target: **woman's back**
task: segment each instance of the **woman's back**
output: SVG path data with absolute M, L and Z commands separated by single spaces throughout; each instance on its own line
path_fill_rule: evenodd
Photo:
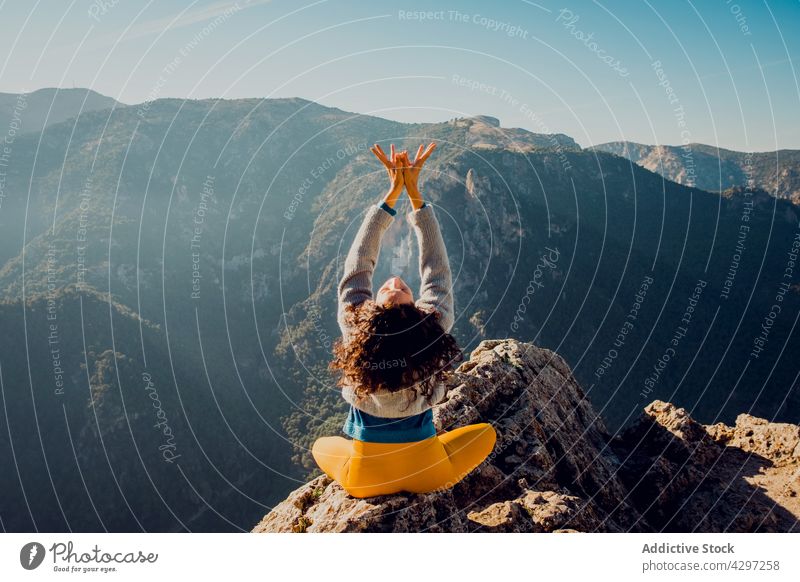
M 319 466 L 353 495 L 360 497 L 404 491 L 422 492 L 453 485 L 489 455 L 496 439 L 494 428 L 484 422 L 436 435 L 432 407 L 446 396 L 445 378 L 463 356 L 450 332 L 454 322 L 452 277 L 443 238 L 432 207 L 423 202 L 415 183 L 422 164 L 433 149 L 433 143 L 423 155 L 421 145 L 412 170 L 398 166 L 409 161 L 392 151 L 391 164 L 377 145 L 373 151 L 387 168 L 393 186 L 383 203 L 368 209 L 344 262 L 344 272 L 338 287 L 338 320 L 343 337 L 335 343 L 331 369 L 338 373 L 343 397 L 351 406 L 342 430 L 351 440 L 336 436 L 319 438 L 311 450 Z M 389 278 L 373 299 L 372 278 L 383 236 L 395 217 L 394 203 L 405 186 L 415 209 L 407 215 L 419 245 L 420 294 L 415 302 L 408 286 L 398 277 Z

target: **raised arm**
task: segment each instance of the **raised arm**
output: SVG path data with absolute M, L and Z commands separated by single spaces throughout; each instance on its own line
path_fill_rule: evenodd
M 348 326 L 345 320 L 345 308 L 349 305 L 357 305 L 373 297 L 372 288 L 372 282 L 373 274 L 379 254 L 382 237 L 394 219 L 392 214 L 378 206 L 371 206 L 368 210 L 351 246 L 344 263 L 344 272 L 338 287 L 338 308 L 337 319 L 346 342 L 349 333 Z
M 439 225 L 432 206 L 425 203 L 422 207 L 408 214 L 409 221 L 414 229 L 417 238 L 419 249 L 420 295 L 415 304 L 422 309 L 437 311 L 441 316 L 439 321 L 445 332 L 450 332 L 454 322 L 454 300 L 452 290 L 452 276 L 445 245 L 440 230 Z
M 440 322 L 445 332 L 450 332 L 454 323 L 454 299 L 452 289 L 452 276 L 446 249 L 437 219 L 431 206 L 425 203 L 418 187 L 418 178 L 423 165 L 436 147 L 436 143 L 431 143 L 424 151 L 421 144 L 412 164 L 405 155 L 401 158 L 405 185 L 414 209 L 407 217 L 415 232 L 419 247 L 420 295 L 415 304 L 422 309 L 437 311 L 440 315 Z
M 381 148 L 376 144 L 371 150 L 385 166 L 389 175 L 391 185 L 381 204 L 369 208 L 350 248 L 344 263 L 344 272 L 338 286 L 338 305 L 337 318 L 344 340 L 347 341 L 349 334 L 349 326 L 345 318 L 345 308 L 349 305 L 357 305 L 373 297 L 372 288 L 372 277 L 379 256 L 382 237 L 393 221 L 396 213 L 394 206 L 403 189 L 403 172 L 395 167 L 396 157 L 394 146 L 391 146 L 391 158 L 387 157 Z

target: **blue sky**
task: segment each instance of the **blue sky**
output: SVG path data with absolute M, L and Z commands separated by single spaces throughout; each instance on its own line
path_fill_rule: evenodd
M 46 87 L 88 87 L 129 104 L 159 97 L 201 98 L 278 97 L 298 96 L 342 109 L 405 121 L 442 121 L 457 116 L 488 114 L 499 118 L 503 126 L 566 133 L 584 146 L 620 139 L 665 144 L 700 142 L 741 150 L 800 149 L 800 1 L 587 1 L 421 2 L 388 3 L 334 0 L 142 1 L 0 1 L 0 92 L 21 92 Z

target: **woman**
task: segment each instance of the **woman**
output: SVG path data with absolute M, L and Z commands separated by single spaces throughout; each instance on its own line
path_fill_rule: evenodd
M 352 405 L 342 431 L 352 439 L 335 436 L 316 440 L 311 452 L 320 468 L 353 496 L 360 498 L 400 492 L 423 493 L 451 487 L 488 457 L 495 444 L 496 433 L 489 423 L 470 425 L 437 435 L 433 422 L 432 406 L 445 398 L 444 378 L 462 354 L 450 332 L 454 319 L 451 271 L 434 209 L 424 201 L 416 184 L 422 167 L 436 146 L 432 142 L 424 152 L 421 144 L 412 164 L 406 151 L 396 153 L 392 144 L 390 157 L 376 144 L 371 150 L 386 168 L 392 185 L 381 204 L 369 208 L 347 256 L 338 290 L 338 320 L 343 337 L 335 343 L 331 369 L 338 373 L 343 397 Z M 414 209 L 408 215 L 419 245 L 420 293 L 416 302 L 409 286 L 399 277 L 390 277 L 372 298 L 372 276 L 379 254 L 382 236 L 394 220 L 395 206 L 405 187 Z

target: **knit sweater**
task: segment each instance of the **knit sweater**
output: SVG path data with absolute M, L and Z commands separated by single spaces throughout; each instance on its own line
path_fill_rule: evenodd
M 445 332 L 450 332 L 454 322 L 454 304 L 452 290 L 452 276 L 445 246 L 434 210 L 428 203 L 424 206 L 407 214 L 407 218 L 415 233 L 419 248 L 420 294 L 414 305 L 425 311 L 437 311 L 440 315 L 439 321 Z M 337 318 L 345 343 L 349 340 L 352 333 L 345 318 L 345 308 L 349 305 L 356 305 L 373 298 L 372 287 L 372 277 L 379 255 L 382 237 L 394 219 L 394 215 L 380 206 L 370 206 L 352 244 L 344 263 L 344 272 L 338 287 L 338 309 Z M 430 404 L 423 395 L 416 393 L 413 386 L 393 392 L 382 389 L 360 398 L 355 393 L 354 387 L 346 386 L 341 390 L 344 399 L 359 410 L 379 418 L 401 418 L 423 413 L 444 398 L 447 389 L 442 383 L 436 383 Z

